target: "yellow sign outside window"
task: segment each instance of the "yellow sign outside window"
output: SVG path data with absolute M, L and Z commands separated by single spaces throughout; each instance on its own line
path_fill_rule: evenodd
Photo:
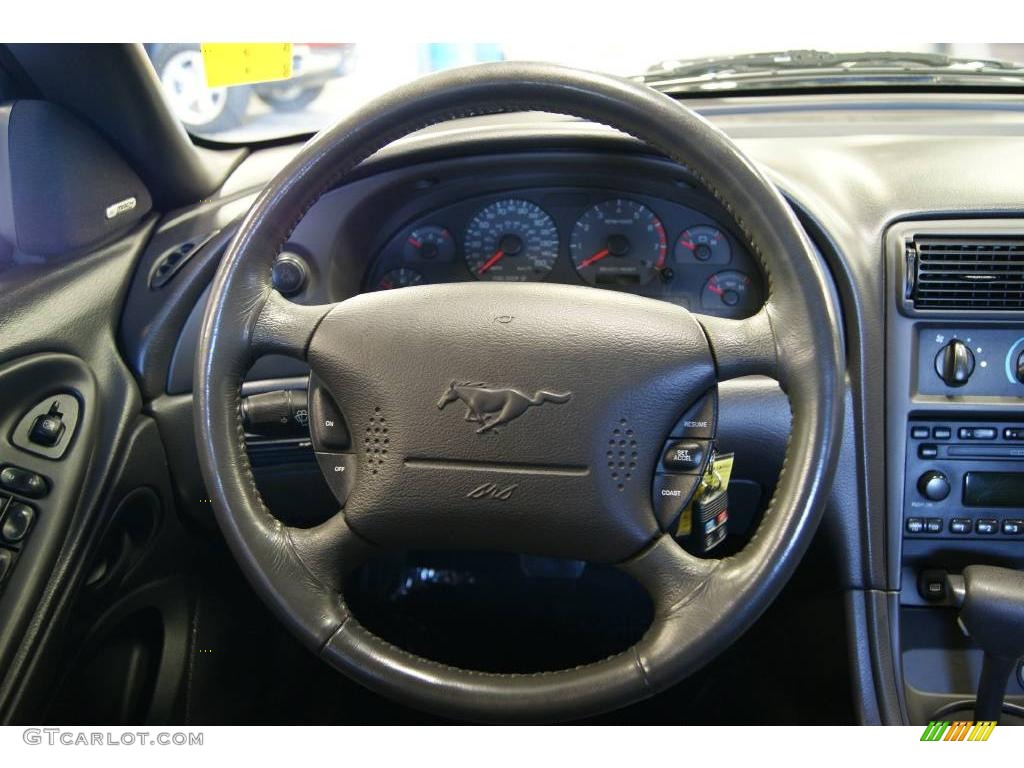
M 207 85 L 211 88 L 289 79 L 292 75 L 292 43 L 202 43 L 201 48 Z

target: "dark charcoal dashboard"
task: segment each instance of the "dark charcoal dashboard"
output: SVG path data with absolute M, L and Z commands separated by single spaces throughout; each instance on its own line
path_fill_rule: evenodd
M 898 231 L 957 239 L 1019 237 L 1021 192 L 1020 107 L 990 98 L 966 108 L 933 98 L 889 100 L 866 98 L 835 101 L 832 113 L 800 99 L 774 105 L 775 113 L 718 101 L 705 112 L 777 181 L 832 273 L 842 305 L 850 388 L 843 455 L 821 538 L 844 591 L 860 717 L 866 722 L 922 721 L 971 693 L 981 655 L 956 629 L 954 610 L 929 596 L 925 574 L 976 563 L 1021 565 L 1020 504 L 974 503 L 964 494 L 967 472 L 1009 473 L 1019 464 L 1021 384 L 1013 379 L 1020 350 L 1020 309 L 924 307 L 925 293 L 911 302 L 905 249 L 886 246 Z M 435 131 L 388 150 L 313 206 L 291 236 L 281 256 L 282 292 L 305 304 L 339 301 L 366 291 L 412 284 L 498 279 L 588 284 L 674 302 L 695 312 L 740 317 L 756 313 L 766 293 L 762 276 L 731 216 L 682 169 L 610 130 L 546 117 L 506 116 Z M 202 242 L 216 226 L 228 237 L 232 220 L 246 208 L 259 187 L 238 183 L 214 208 L 168 217 L 154 235 L 130 289 L 121 344 L 168 445 L 179 504 L 197 517 L 208 516 L 191 456 L 191 385 L 193 352 L 207 284 L 223 244 L 197 248 L 179 274 L 157 291 L 145 284 L 157 260 L 188 242 Z M 779 469 L 774 460 L 789 426 L 786 401 L 774 384 L 751 380 L 720 395 L 719 433 L 723 449 L 737 451 L 737 475 L 748 483 L 752 526 Z M 276 501 L 308 496 L 315 467 L 286 441 L 266 440 L 256 473 L 274 479 Z M 283 359 L 258 360 L 244 394 L 290 389 L 301 403 L 306 373 Z M 289 149 L 257 152 L 238 175 L 264 179 L 287 161 Z M 925 496 L 934 472 L 942 473 L 951 490 L 936 502 Z M 1007 688 L 1014 701 L 1022 701 L 1024 677 Z M 182 332 L 161 340 L 151 331 L 164 325 Z M 185 314 L 179 320 L 161 321 L 172 304 Z M 961 438 L 960 429 L 978 430 L 984 439 Z

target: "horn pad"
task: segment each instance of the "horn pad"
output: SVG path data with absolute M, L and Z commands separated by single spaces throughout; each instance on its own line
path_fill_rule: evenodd
M 376 544 L 402 548 L 473 548 L 616 562 L 638 551 L 659 533 L 650 494 L 653 473 L 669 430 L 689 404 L 715 383 L 713 362 L 703 330 L 687 310 L 662 302 L 593 288 L 540 284 L 461 284 L 416 287 L 361 295 L 336 306 L 322 321 L 311 341 L 307 360 L 346 415 L 358 456 L 356 481 L 344 511 L 350 527 Z M 627 466 L 609 473 L 609 457 L 621 458 Z

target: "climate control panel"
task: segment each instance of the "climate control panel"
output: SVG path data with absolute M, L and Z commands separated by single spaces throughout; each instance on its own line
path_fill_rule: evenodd
M 917 392 L 928 395 L 965 395 L 1011 397 L 1024 397 L 1024 327 L 1003 327 L 969 328 L 922 326 L 917 329 Z

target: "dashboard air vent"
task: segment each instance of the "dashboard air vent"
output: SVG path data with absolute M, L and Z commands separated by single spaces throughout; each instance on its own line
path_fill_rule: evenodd
M 984 237 L 916 236 L 907 244 L 906 257 L 908 282 L 907 294 L 916 309 L 939 309 L 997 311 L 1024 311 L 1024 237 Z

